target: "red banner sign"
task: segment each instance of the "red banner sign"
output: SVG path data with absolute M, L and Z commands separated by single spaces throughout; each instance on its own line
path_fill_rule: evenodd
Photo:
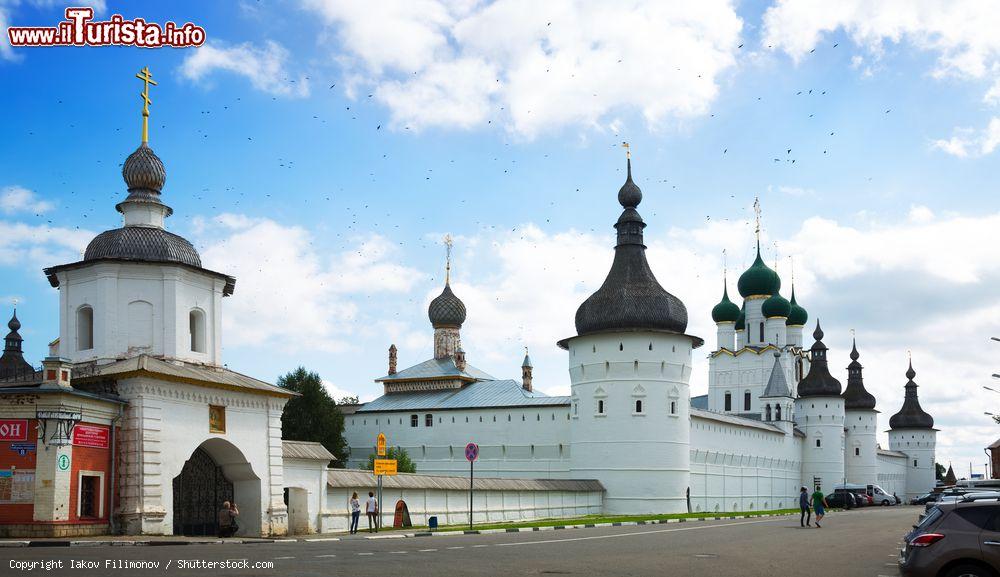
M 0 441 L 26 441 L 28 433 L 28 425 L 29 421 L 25 419 L 14 419 L 12 420 L 0 419 Z
M 74 427 L 72 442 L 74 446 L 79 446 L 101 448 L 109 448 L 109 431 L 108 427 L 93 425 L 79 424 Z

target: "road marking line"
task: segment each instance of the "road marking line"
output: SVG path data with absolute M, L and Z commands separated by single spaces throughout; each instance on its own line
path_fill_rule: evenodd
M 362 553 L 357 553 L 357 555 L 364 556 L 370 556 L 375 554 L 371 552 L 360 552 Z
M 686 527 L 645 531 L 624 533 L 608 535 L 601 535 L 571 538 L 508 543 L 498 543 L 493 546 L 517 546 L 588 540 L 616 538 L 672 532 L 696 530 L 737 526 L 750 524 L 771 523 L 776 521 L 745 521 L 741 522 L 713 525 L 703 525 L 692 527 Z M 473 547 L 479 547 L 482 545 L 477 545 Z
M 273 558 L 275 560 L 282 560 L 295 559 L 295 557 L 293 556 L 282 556 Z
M 310 542 L 321 542 L 334 541 L 338 541 L 341 539 L 337 538 L 311 538 L 309 539 L 305 539 L 305 541 Z
M 439 550 L 437 549 L 420 549 L 422 550 L 418 550 L 418 552 L 435 552 Z
M 406 551 L 393 551 L 389 553 L 392 554 L 405 554 L 408 552 Z
M 446 548 L 452 550 L 457 549 L 462 549 L 465 547 L 463 546 L 451 546 L 449 547 Z
M 323 554 L 321 555 L 316 555 L 317 558 L 323 558 L 336 557 L 336 555 L 334 554 Z
M 487 547 L 490 545 L 480 544 L 476 544 L 478 545 L 473 545 L 472 548 L 478 548 Z

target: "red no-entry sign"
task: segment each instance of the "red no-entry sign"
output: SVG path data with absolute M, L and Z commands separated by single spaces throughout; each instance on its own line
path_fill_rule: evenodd
M 475 461 L 478 457 L 479 452 L 479 448 L 477 444 L 471 442 L 466 445 L 465 450 L 465 455 L 468 461 Z

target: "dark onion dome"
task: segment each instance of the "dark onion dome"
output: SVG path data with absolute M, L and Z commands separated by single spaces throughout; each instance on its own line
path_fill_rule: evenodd
M 787 318 L 790 313 L 790 304 L 788 300 L 783 297 L 776 291 L 772 296 L 765 300 L 762 305 L 762 313 L 765 318 Z
M 453 293 L 449 283 L 446 283 L 442 293 L 431 301 L 428 310 L 429 320 L 434 328 L 449 327 L 456 327 L 460 328 L 466 318 L 466 308 L 463 302 Z
M 24 359 L 22 348 L 23 339 L 17 331 L 21 328 L 21 324 L 17 317 L 15 310 L 7 325 L 10 331 L 5 338 L 3 353 L 0 357 L 0 380 L 22 380 L 33 378 L 35 374 L 34 367 Z
M 794 284 L 792 290 L 790 304 L 790 310 L 786 322 L 786 326 L 804 326 L 808 320 L 808 314 L 806 310 L 797 303 L 795 293 Z
M 127 226 L 122 228 L 106 231 L 100 234 L 91 241 L 84 254 L 84 261 L 110 259 L 149 262 L 179 263 L 201 268 L 200 256 L 191 243 L 184 238 L 159 228 L 132 226 Z
M 714 322 L 718 323 L 727 322 L 736 322 L 740 315 L 742 309 L 729 300 L 727 288 L 724 284 L 724 293 L 721 301 L 713 307 L 711 315 Z
M 642 199 L 641 189 L 632 181 L 630 160 L 628 160 L 628 178 L 619 192 L 619 201 L 625 209 L 614 226 L 617 232 L 617 241 L 613 264 L 602 286 L 580 305 L 576 313 L 575 322 L 578 335 L 625 330 L 657 330 L 684 334 L 688 319 L 686 307 L 679 299 L 662 288 L 649 267 L 645 254 L 646 247 L 643 242 L 643 230 L 646 225 L 635 208 Z
M 918 400 L 917 385 L 913 380 L 916 374 L 911 361 L 906 374 L 908 381 L 905 386 L 905 395 L 903 405 L 899 412 L 891 417 L 889 423 L 891 429 L 933 429 L 934 419 L 922 409 Z
M 164 164 L 146 143 L 142 143 L 133 153 L 128 156 L 122 167 L 122 174 L 129 192 L 143 190 L 158 194 L 162 189 L 165 183 L 166 175 Z
M 738 331 L 745 330 L 746 305 L 745 301 L 741 308 L 738 316 L 735 322 L 735 330 Z
M 11 318 L 8 323 L 8 327 L 11 332 L 8 336 L 15 335 L 19 338 L 19 334 L 16 333 L 22 326 L 19 320 L 16 315 L 16 310 L 14 310 Z
M 875 408 L 876 400 L 874 396 L 864 388 L 862 372 L 863 366 L 858 362 L 859 354 L 854 341 L 850 355 L 851 361 L 847 368 L 848 372 L 848 381 L 843 396 L 845 400 L 845 409 L 864 409 L 871 410 Z
M 840 396 L 842 391 L 841 383 L 829 373 L 827 354 L 828 349 L 822 341 L 824 334 L 818 320 L 813 336 L 815 341 L 810 350 L 810 366 L 808 374 L 798 383 L 798 397 L 829 397 Z
M 742 297 L 745 298 L 756 296 L 769 296 L 775 294 L 780 290 L 781 284 L 780 278 L 777 273 L 766 265 L 763 260 L 760 253 L 760 247 L 758 242 L 756 258 L 754 262 L 740 277 L 738 281 L 738 290 Z

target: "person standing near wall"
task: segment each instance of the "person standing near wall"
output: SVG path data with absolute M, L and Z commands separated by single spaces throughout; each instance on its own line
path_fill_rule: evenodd
M 806 487 L 801 487 L 799 496 L 800 512 L 800 527 L 811 526 L 811 505 L 809 496 Z
M 226 538 L 234 536 L 239 528 L 236 518 L 240 515 L 235 502 L 224 501 L 222 509 L 218 512 L 218 523 L 219 527 L 218 532 L 219 537 Z
M 349 502 L 350 517 L 349 534 L 356 534 L 359 520 L 361 505 L 358 497 L 358 493 L 354 492 Z
M 366 512 L 369 524 L 369 532 L 378 532 L 378 521 L 377 517 L 378 511 L 378 502 L 374 495 L 374 492 L 369 491 L 369 497 L 366 502 Z
M 820 522 L 825 515 L 825 509 L 828 505 L 824 495 L 818 485 L 812 496 L 812 501 L 816 516 L 817 521 L 816 526 L 817 528 L 821 528 Z

